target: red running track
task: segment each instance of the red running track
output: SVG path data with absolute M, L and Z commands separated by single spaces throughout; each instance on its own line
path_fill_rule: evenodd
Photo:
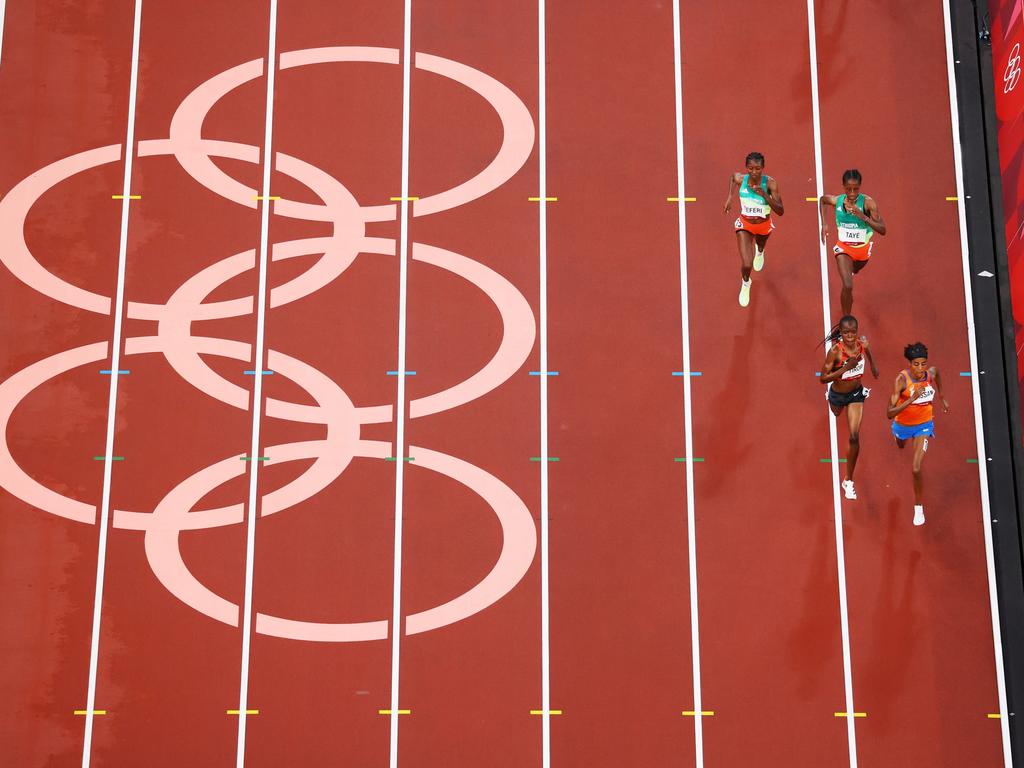
M 672 4 L 548 4 L 545 27 L 547 229 L 539 229 L 540 119 L 538 16 L 532 4 L 412 3 L 409 174 L 407 288 L 399 274 L 401 190 L 403 2 L 285 0 L 278 9 L 278 52 L 364 45 L 354 62 L 278 63 L 273 103 L 272 256 L 265 360 L 254 362 L 259 225 L 266 82 L 258 64 L 208 110 L 200 134 L 230 155 L 187 170 L 160 145 L 187 96 L 214 75 L 267 56 L 268 7 L 240 2 L 143 7 L 136 129 L 124 297 L 137 305 L 180 302 L 184 285 L 235 308 L 191 325 L 191 334 L 235 343 L 176 363 L 137 346 L 170 331 L 129 303 L 119 385 L 110 503 L 115 512 L 107 541 L 97 664 L 89 665 L 102 481 L 110 350 L 9 397 L 31 366 L 67 350 L 114 338 L 110 309 L 62 303 L 16 277 L 18 225 L 34 258 L 65 281 L 105 298 L 115 294 L 123 159 L 115 154 L 29 198 L 23 225 L 13 214 L 20 182 L 68 155 L 125 141 L 132 42 L 131 8 L 96 13 L 52 3 L 8 7 L 0 75 L 0 135 L 11 150 L 0 171 L 0 223 L 7 262 L 0 398 L 13 407 L 5 442 L 25 476 L 73 502 L 59 508 L 5 471 L 0 530 L 4 659 L 0 690 L 13 711 L 0 730 L 6 761 L 19 765 L 81 765 L 89 673 L 97 678 L 91 765 L 227 765 L 238 759 L 236 743 L 246 568 L 245 525 L 254 378 L 242 369 L 266 367 L 258 510 L 252 571 L 255 612 L 251 642 L 244 764 L 357 766 L 849 765 L 841 624 L 827 412 L 816 380 L 822 312 L 816 205 L 815 151 L 806 4 L 790 0 L 772 9 L 680 2 L 685 204 L 694 453 L 692 510 L 687 500 L 685 454 L 680 281 L 677 193 Z M 850 654 L 859 765 L 1003 766 L 991 620 L 971 395 L 957 214 L 941 2 L 906 10 L 868 1 L 865 34 L 850 38 L 847 6 L 817 4 L 819 96 L 825 192 L 836 193 L 842 169 L 859 166 L 890 227 L 858 281 L 855 307 L 883 375 L 865 413 L 857 502 L 842 502 Z M 908 457 L 896 453 L 882 411 L 907 341 L 928 342 L 952 404 L 926 462 L 928 525 L 912 528 Z M 752 148 L 764 152 L 787 202 L 747 310 L 738 308 L 732 219 L 720 213 L 726 177 Z M 395 503 L 395 456 L 400 307 L 407 313 L 404 495 Z M 345 240 L 348 192 L 368 214 L 358 258 L 317 282 L 331 246 Z M 506 577 L 473 612 L 425 629 L 430 612 L 470 592 L 508 554 Z M 391 716 L 395 511 L 403 529 L 398 701 L 411 714 Z M 221 508 L 228 524 L 176 533 L 169 514 Z M 208 594 L 181 600 L 182 574 L 164 570 L 170 540 Z M 496 180 L 447 203 L 438 195 L 473 177 L 505 151 Z M 696 590 L 699 624 L 700 748 L 696 736 L 691 599 Z M 281 634 L 343 632 L 355 622 L 376 639 L 295 639 Z M 226 468 L 190 496 L 167 494 L 208 466 Z M 339 391 L 361 410 L 356 448 L 338 436 L 353 417 Z M 502 369 L 462 398 L 457 388 L 487 365 Z M 696 523 L 696 584 L 690 583 L 688 512 Z M 286 242 L 311 238 L 322 248 L 287 258 Z M 305 478 L 327 464 L 325 487 L 301 492 Z M 543 432 L 551 448 L 546 489 L 538 465 Z M 550 676 L 550 738 L 542 716 L 545 667 Z M 538 377 L 545 335 L 551 376 Z M 550 636 L 542 632 L 545 588 L 550 602 Z M 398 717 L 398 752 L 390 750 L 391 717 Z M 838 277 L 830 266 L 829 299 L 837 305 Z M 916 71 L 912 92 L 892 74 Z M 547 424 L 541 422 L 541 387 L 548 387 Z M 317 441 L 313 453 L 282 445 Z

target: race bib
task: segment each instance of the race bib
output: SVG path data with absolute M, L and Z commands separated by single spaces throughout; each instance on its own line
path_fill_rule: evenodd
M 770 213 L 770 207 L 765 203 L 741 198 L 740 202 L 742 215 L 749 217 L 767 217 Z
M 865 368 L 865 361 L 863 357 L 861 357 L 860 361 L 851 369 L 842 374 L 841 379 L 846 380 L 852 379 L 863 375 Z
M 838 239 L 843 242 L 853 244 L 866 244 L 867 240 L 867 231 L 861 227 L 853 225 L 843 224 L 838 227 Z
M 921 404 L 930 403 L 933 401 L 935 394 L 934 388 L 928 384 L 918 386 L 919 391 L 923 394 L 914 401 L 915 404 Z

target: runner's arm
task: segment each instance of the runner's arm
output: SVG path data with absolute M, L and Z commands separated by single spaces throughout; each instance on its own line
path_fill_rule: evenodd
M 823 383 L 829 383 L 841 377 L 844 372 L 849 370 L 857 364 L 857 357 L 853 357 L 847 360 L 846 364 L 836 370 L 832 371 L 838 354 L 834 346 L 829 351 L 826 357 L 821 370 L 819 380 Z
M 948 413 L 950 409 L 949 405 L 943 395 L 941 381 L 938 370 L 937 368 L 933 367 L 930 370 L 935 381 L 936 391 L 942 403 L 943 408 L 943 412 Z
M 819 207 L 821 227 L 820 226 L 822 244 L 825 244 L 828 234 L 828 218 L 824 206 L 829 205 L 835 208 L 836 202 L 835 196 L 827 195 L 822 195 L 819 199 Z
M 873 375 L 875 379 L 878 379 L 879 373 L 876 365 L 871 354 L 867 340 L 865 337 L 861 337 L 861 341 L 863 349 L 863 352 L 870 366 Z
M 730 213 L 731 207 L 734 187 L 735 189 L 741 181 L 742 177 L 738 178 L 739 174 L 731 173 L 729 179 L 729 188 L 727 198 L 724 205 L 723 211 L 726 213 Z
M 776 179 L 772 178 L 768 182 L 768 194 L 766 201 L 776 215 L 781 216 L 784 214 L 784 207 L 778 184 Z
M 895 383 L 894 391 L 890 399 L 886 414 L 887 418 L 892 419 L 901 412 L 911 405 L 920 396 L 922 389 L 915 389 L 913 396 L 907 399 L 904 403 L 897 405 L 901 394 L 904 388 L 903 381 L 903 375 L 902 373 L 897 376 Z
M 864 221 L 877 233 L 884 236 L 886 233 L 886 225 L 879 212 L 878 207 L 873 198 L 868 197 L 865 202 L 865 214 Z

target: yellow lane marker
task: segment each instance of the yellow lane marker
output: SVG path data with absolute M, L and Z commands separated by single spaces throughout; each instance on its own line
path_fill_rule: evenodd
M 947 201 L 958 201 L 959 198 L 956 196 L 948 196 L 944 198 Z
M 245 712 L 246 715 L 258 715 L 261 711 L 257 709 L 246 709 Z M 240 710 L 236 709 L 229 709 L 225 712 L 230 715 L 240 715 Z
M 541 715 L 545 714 L 543 710 L 530 710 L 530 715 Z M 549 710 L 548 713 L 550 715 L 561 715 L 563 714 L 562 710 Z
M 74 710 L 74 715 L 81 715 L 83 716 L 88 714 L 88 710 L 81 709 L 83 710 Z M 104 710 L 93 710 L 92 715 L 106 715 L 108 711 Z
M 1001 715 L 998 713 L 990 713 L 986 715 L 988 719 L 1001 719 Z
M 140 195 L 128 195 L 128 200 L 139 200 L 143 197 Z M 121 200 L 125 199 L 125 195 L 112 195 L 111 198 L 115 200 Z
M 418 201 L 421 197 L 412 196 L 404 198 L 400 196 L 390 197 L 389 200 L 395 202 L 404 201 L 402 200 L 411 201 Z
M 559 198 L 555 197 L 543 197 L 545 198 L 537 197 L 529 197 L 527 201 L 534 202 L 538 202 L 542 201 L 549 202 L 557 202 Z
M 805 201 L 810 202 L 818 202 L 819 198 L 815 197 L 807 197 L 806 196 Z
M 867 713 L 861 712 L 855 712 L 851 714 L 855 718 L 863 718 L 867 717 Z M 835 712 L 834 715 L 836 717 L 846 717 L 850 716 L 849 713 L 843 712 Z
M 682 197 L 683 202 L 696 202 L 698 198 L 694 197 Z M 677 197 L 667 197 L 666 200 L 670 202 L 679 202 L 681 198 Z
M 407 715 L 411 714 L 411 709 L 400 709 L 395 711 L 396 714 L 401 715 Z M 390 715 L 394 712 L 390 709 L 381 709 L 377 712 L 382 715 Z
M 267 200 L 274 201 L 282 199 L 280 196 L 269 196 L 265 197 L 260 195 L 254 197 L 255 201 Z
M 698 713 L 695 711 L 683 711 L 682 714 L 684 716 L 691 717 L 695 717 Z M 702 716 L 714 716 L 716 712 L 712 711 L 701 711 L 700 714 Z

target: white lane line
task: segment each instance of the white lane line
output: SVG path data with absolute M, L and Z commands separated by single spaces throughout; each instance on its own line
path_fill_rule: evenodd
M 254 384 L 252 407 L 252 433 L 250 449 L 248 499 L 246 509 L 246 557 L 244 598 L 242 612 L 242 638 L 236 756 L 236 768 L 244 766 L 248 702 L 248 690 L 252 625 L 252 603 L 255 537 L 258 510 L 257 487 L 258 471 L 262 462 L 256 459 L 261 455 L 260 427 L 263 404 L 262 392 L 264 376 L 253 376 Z M 270 0 L 268 50 L 265 63 L 266 75 L 266 105 L 263 147 L 263 164 L 260 239 L 258 258 L 258 280 L 256 318 L 257 324 L 253 358 L 253 370 L 264 370 L 267 276 L 271 177 L 273 152 L 272 141 L 274 90 L 276 70 L 277 0 Z
M 403 629 L 401 592 L 402 584 L 403 512 L 405 436 L 406 384 L 407 377 L 400 374 L 397 378 L 395 458 L 395 519 L 392 617 L 390 630 L 392 640 L 391 671 L 389 768 L 397 768 L 398 758 L 400 671 L 400 648 Z M 398 347 L 396 371 L 407 371 L 406 356 L 408 233 L 410 122 L 411 39 L 412 1 L 405 0 L 402 60 L 403 66 L 401 186 L 400 219 Z
M 142 0 L 135 0 L 127 127 L 124 154 L 125 158 L 122 191 L 122 200 L 116 293 L 113 311 L 114 327 L 111 345 L 111 368 L 104 456 L 104 464 L 95 591 L 90 650 L 88 684 L 82 757 L 82 768 L 88 768 L 91 760 L 91 748 L 94 720 L 98 659 L 110 505 L 112 457 L 114 453 L 115 422 L 122 340 L 122 320 L 124 297 L 131 182 L 135 143 L 135 125 Z
M 0 62 L 2 62 L 2 57 L 3 39 L 5 28 L 5 22 L 6 0 L 0 0 Z
M 697 575 L 697 563 L 693 461 L 685 461 L 686 493 L 692 665 L 696 768 L 703 768 L 703 707 L 702 703 Z M 686 207 L 681 201 L 677 206 L 680 265 L 680 282 L 684 404 L 685 456 L 694 456 L 693 445 L 691 395 L 691 377 L 686 228 Z M 677 196 L 682 202 L 685 198 L 685 189 L 682 87 L 680 0 L 674 0 L 673 9 L 676 150 L 677 162 Z
M 548 375 L 540 375 L 540 460 L 541 590 L 542 712 L 542 768 L 551 768 L 550 643 L 549 532 L 548 421 Z M 546 160 L 546 0 L 538 0 L 538 141 L 539 175 L 538 189 L 539 201 L 539 298 L 540 372 L 548 372 L 547 315 L 547 185 Z
M 835 532 L 844 674 L 845 692 L 845 707 L 848 736 L 849 762 L 850 768 L 857 768 L 857 758 L 854 707 L 853 683 L 847 593 L 844 536 L 840 489 L 836 418 L 829 410 L 830 461 L 832 476 Z M 821 135 L 814 0 L 807 0 L 808 29 L 816 179 L 817 197 L 823 195 L 823 181 Z M 829 296 L 827 246 L 819 243 L 821 274 L 823 318 L 824 333 L 828 333 L 832 326 Z
M 956 87 L 950 9 L 946 0 L 939 0 L 943 11 L 953 154 L 954 158 L 965 301 L 967 318 L 967 333 L 971 366 L 971 376 L 982 514 L 994 648 L 994 656 L 1004 762 L 1005 768 L 1012 768 L 1008 711 L 1005 686 L 1003 652 L 1001 638 L 997 588 L 995 575 L 991 517 L 982 413 L 981 409 L 976 338 L 965 205 L 965 197 L 958 103 Z

